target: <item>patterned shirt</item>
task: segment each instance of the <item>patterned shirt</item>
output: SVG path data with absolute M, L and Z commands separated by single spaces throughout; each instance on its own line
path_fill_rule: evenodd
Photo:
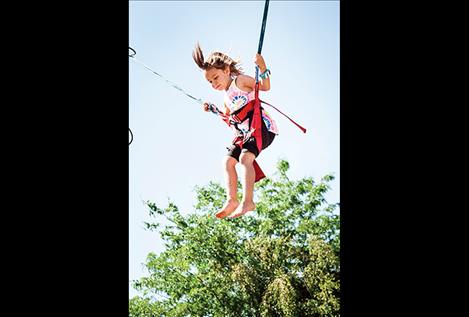
M 250 101 L 255 99 L 255 94 L 254 90 L 250 92 L 243 91 L 237 87 L 236 82 L 236 77 L 234 77 L 227 91 L 225 91 L 224 101 L 225 105 L 229 108 L 231 114 L 232 113 L 240 109 L 250 102 Z M 275 122 L 268 113 L 264 109 L 262 112 L 262 118 L 267 127 L 268 131 L 278 134 L 278 130 L 277 126 Z M 248 120 L 238 125 L 238 128 L 245 132 L 249 131 Z

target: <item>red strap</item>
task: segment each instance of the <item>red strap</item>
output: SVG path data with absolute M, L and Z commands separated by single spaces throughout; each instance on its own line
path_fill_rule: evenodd
M 298 127 L 305 133 L 306 133 L 306 129 L 304 128 L 294 121 L 292 119 L 282 112 L 277 108 L 274 106 L 268 103 L 261 100 L 260 101 L 260 102 L 266 104 L 270 106 L 286 117 L 293 123 Z
M 257 81 L 255 88 L 255 96 L 254 107 L 253 118 L 251 124 L 250 130 L 253 131 L 252 135 L 255 139 L 259 154 L 262 150 L 262 119 L 260 101 L 258 97 L 259 85 Z M 256 161 L 254 159 L 253 165 L 255 172 L 255 183 L 265 177 L 265 175 Z
M 252 120 L 250 129 L 254 131 L 252 134 L 255 138 L 256 139 L 256 143 L 259 153 L 262 151 L 262 118 L 260 106 L 260 101 L 258 97 L 259 87 L 259 82 L 257 82 L 255 86 L 255 98 L 254 107 L 253 118 Z
M 251 126 L 250 130 L 253 131 L 252 134 L 256 141 L 256 143 L 259 153 L 262 151 L 262 119 L 260 107 L 260 103 L 258 99 L 256 99 Z

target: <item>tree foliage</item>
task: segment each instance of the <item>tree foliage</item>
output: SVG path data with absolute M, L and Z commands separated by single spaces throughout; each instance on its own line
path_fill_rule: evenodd
M 256 184 L 256 211 L 240 218 L 219 220 L 212 215 L 223 206 L 226 191 L 218 184 L 210 183 L 206 186 L 196 187 L 197 199 L 195 210 L 190 213 L 182 213 L 174 203 L 170 202 L 162 209 L 154 203 L 147 202 L 150 214 L 155 221 L 146 225 L 147 229 L 158 232 L 166 247 L 160 254 L 149 253 L 145 264 L 149 275 L 133 282 L 133 287 L 141 294 L 129 300 L 129 316 L 163 316 L 167 317 L 198 316 L 234 317 L 251 316 L 271 317 L 284 316 L 339 316 L 340 299 L 339 226 L 338 204 L 328 204 L 324 196 L 330 187 L 328 183 L 335 178 L 331 175 L 326 175 L 317 183 L 311 178 L 307 177 L 298 181 L 290 180 L 287 175 L 289 163 L 280 159 L 274 178 L 266 178 Z

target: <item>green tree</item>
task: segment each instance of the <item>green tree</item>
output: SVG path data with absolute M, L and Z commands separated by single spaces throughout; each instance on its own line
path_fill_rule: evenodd
M 159 254 L 149 253 L 145 264 L 150 276 L 133 281 L 133 286 L 141 295 L 129 300 L 129 316 L 163 316 L 167 317 L 190 316 L 238 317 L 243 316 L 339 316 L 340 299 L 339 226 L 338 203 L 329 204 L 323 196 L 330 188 L 329 183 L 335 177 L 326 174 L 317 184 L 309 177 L 296 181 L 288 179 L 289 162 L 280 159 L 275 177 L 263 179 L 256 186 L 256 212 L 234 219 L 217 219 L 212 215 L 223 205 L 226 191 L 218 184 L 212 182 L 203 187 L 196 186 L 197 200 L 194 212 L 183 215 L 172 201 L 164 208 L 158 207 L 155 203 L 147 202 L 150 214 L 156 222 L 145 223 L 148 230 L 157 231 L 165 242 L 165 250 Z

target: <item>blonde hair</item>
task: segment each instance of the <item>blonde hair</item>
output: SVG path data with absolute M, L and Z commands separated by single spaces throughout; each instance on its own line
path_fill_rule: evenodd
M 199 67 L 199 68 L 203 70 L 207 70 L 211 68 L 222 69 L 222 70 L 229 66 L 230 74 L 238 75 L 242 74 L 243 70 L 239 65 L 239 61 L 234 60 L 226 54 L 219 52 L 213 52 L 209 55 L 207 59 L 205 60 L 199 43 L 197 43 L 192 53 L 192 56 L 195 62 Z

